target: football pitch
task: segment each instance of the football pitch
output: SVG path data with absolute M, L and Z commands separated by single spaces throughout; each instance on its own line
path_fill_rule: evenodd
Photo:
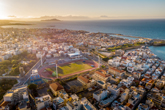
M 58 76 L 62 76 L 74 73 L 84 71 L 82 70 L 86 70 L 92 68 L 90 65 L 80 61 L 76 61 L 78 62 L 74 62 L 60 66 L 58 66 L 57 70 L 58 68 Z M 48 71 L 51 71 L 52 72 L 52 76 L 56 76 L 56 67 L 53 67 L 45 69 Z

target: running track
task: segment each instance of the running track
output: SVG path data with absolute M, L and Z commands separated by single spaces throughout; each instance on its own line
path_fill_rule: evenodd
M 94 65 L 94 67 L 89 69 L 77 72 L 63 76 L 57 77 L 61 79 L 71 76 L 82 73 L 84 72 L 93 70 L 97 68 L 98 67 L 98 63 L 94 62 L 96 61 L 88 60 L 75 60 L 77 61 L 73 61 L 61 64 L 58 64 L 58 66 L 60 66 L 70 63 L 80 61 L 85 61 L 85 63 L 90 65 Z M 52 73 L 46 72 L 43 71 L 47 68 L 55 67 L 57 65 L 53 64 L 55 65 L 48 65 L 41 67 L 38 71 L 39 75 L 43 78 L 50 79 L 55 79 L 57 78 L 52 76 L 51 77 Z

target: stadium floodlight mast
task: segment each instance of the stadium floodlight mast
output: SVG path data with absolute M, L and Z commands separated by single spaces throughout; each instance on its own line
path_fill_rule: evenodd
M 99 62 L 98 67 L 99 69 L 100 67 L 100 57 L 98 56 L 97 55 L 98 59 L 98 64 Z
M 57 62 L 58 64 L 58 60 L 56 60 L 56 75 L 58 79 L 58 69 L 57 66 L 58 68 Z
M 42 59 L 43 55 L 41 51 L 41 66 L 43 66 L 43 62 Z

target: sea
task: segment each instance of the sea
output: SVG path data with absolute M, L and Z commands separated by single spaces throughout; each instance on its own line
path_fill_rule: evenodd
M 131 36 L 141 37 L 155 39 L 164 39 L 165 41 L 165 19 L 143 19 L 138 20 L 98 20 L 80 21 L 29 21 L 25 23 L 31 24 L 34 24 L 32 25 L 15 25 L 1 26 L 4 28 L 12 28 L 10 27 L 17 28 L 56 28 L 61 29 L 80 30 L 85 30 L 91 32 L 99 32 L 108 33 L 121 34 Z M 164 60 L 165 60 L 165 46 L 149 46 L 150 50 L 160 58 Z M 130 39 L 137 39 L 135 38 L 125 37 L 123 38 Z M 24 23 L 26 22 L 22 22 Z M 116 37 L 118 37 L 117 35 Z

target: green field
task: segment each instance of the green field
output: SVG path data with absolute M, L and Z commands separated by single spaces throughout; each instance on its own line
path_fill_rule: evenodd
M 77 72 L 92 68 L 91 66 L 82 62 L 78 61 L 78 62 L 71 63 L 61 66 L 58 67 L 58 76 L 62 76 Z M 52 71 L 53 73 L 56 69 L 57 68 L 54 67 L 46 69 L 48 71 Z M 54 76 L 53 74 L 52 76 Z

